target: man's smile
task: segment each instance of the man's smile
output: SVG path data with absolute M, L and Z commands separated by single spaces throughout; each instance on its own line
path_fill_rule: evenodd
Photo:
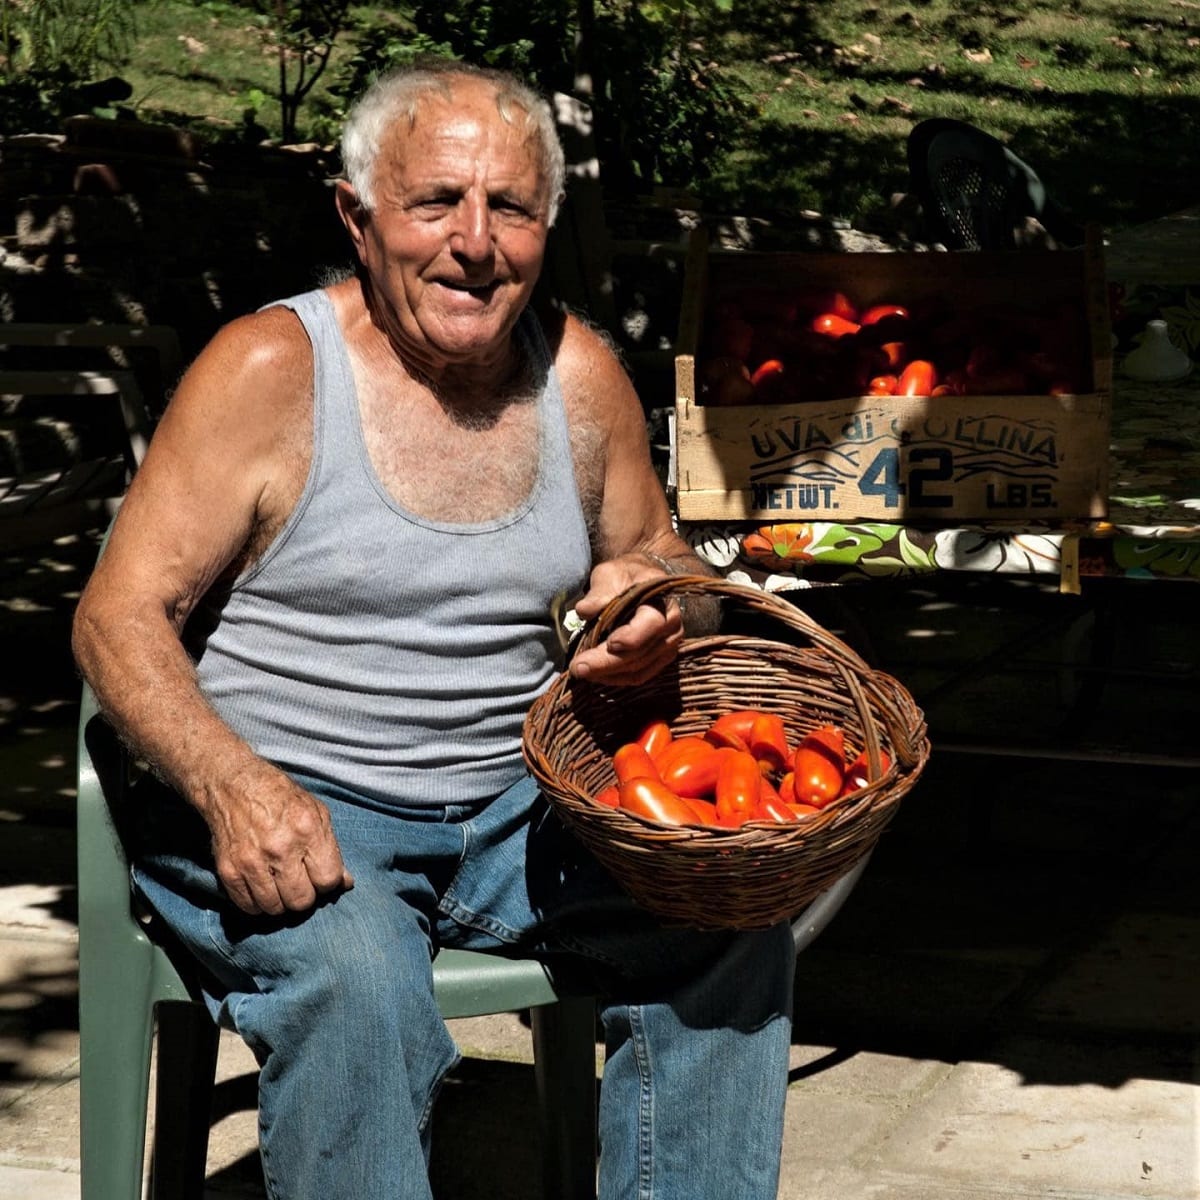
M 441 278 L 434 281 L 436 285 L 448 290 L 466 296 L 470 296 L 485 301 L 490 300 L 503 283 L 500 279 L 493 279 L 487 282 L 475 283 L 464 280 L 458 280 Z

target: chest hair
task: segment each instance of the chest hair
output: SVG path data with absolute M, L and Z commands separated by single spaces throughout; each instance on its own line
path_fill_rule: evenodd
M 497 519 L 519 507 L 528 497 L 537 480 L 540 459 L 538 389 L 525 377 L 497 398 L 474 406 L 438 396 L 409 380 L 391 389 L 380 387 L 376 376 L 360 388 L 360 416 L 369 457 L 380 482 L 400 505 L 416 515 L 438 522 L 469 524 Z M 600 429 L 581 410 L 568 404 L 572 459 L 589 534 L 596 529 L 603 488 L 603 439 Z

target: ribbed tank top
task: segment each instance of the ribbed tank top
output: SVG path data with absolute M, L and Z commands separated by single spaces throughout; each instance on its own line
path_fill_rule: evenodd
M 407 512 L 389 493 L 373 470 L 365 444 L 349 357 L 329 295 L 316 290 L 279 302 L 299 315 L 311 342 L 314 360 L 314 431 L 311 467 L 299 503 L 271 545 L 227 590 L 208 594 L 188 626 L 187 643 L 196 660 L 200 688 L 216 711 L 255 751 L 287 772 L 329 781 L 383 804 L 432 805 L 476 802 L 497 794 L 521 778 L 520 734 L 525 713 L 559 668 L 560 645 L 552 608 L 583 585 L 590 567 L 588 538 L 574 473 L 562 395 L 540 325 L 532 313 L 523 314 L 516 331 L 538 380 L 539 469 L 528 499 L 500 519 L 474 524 L 438 523 Z

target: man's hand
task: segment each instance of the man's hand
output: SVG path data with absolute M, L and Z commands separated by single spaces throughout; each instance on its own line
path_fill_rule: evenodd
M 675 599 L 668 599 L 664 608 L 653 604 L 640 604 L 627 622 L 614 630 L 603 644 L 576 654 L 570 665 L 571 674 L 579 678 L 608 685 L 634 686 L 653 677 L 673 661 L 684 638 L 682 615 Z M 589 620 L 597 616 L 611 600 L 635 583 L 668 574 L 644 554 L 635 552 L 598 564 L 591 573 L 588 591 L 576 603 L 575 610 L 582 619 Z
M 238 774 L 219 801 L 205 806 L 203 811 L 210 828 L 217 875 L 234 904 L 246 913 L 275 915 L 311 910 L 320 894 L 352 888 L 354 880 L 344 866 L 327 807 L 275 768 L 264 762 Z

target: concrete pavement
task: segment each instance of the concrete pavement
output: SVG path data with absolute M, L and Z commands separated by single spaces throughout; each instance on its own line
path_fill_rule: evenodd
M 855 892 L 827 932 L 800 958 L 781 1200 L 975 1200 L 1046 1195 L 1097 1200 L 1193 1200 L 1200 1195 L 1200 899 L 1196 886 L 1200 821 L 1195 768 L 961 754 L 947 748 L 963 729 L 1045 731 L 1062 716 L 1062 674 L 1028 672 L 929 707 L 936 751 L 926 777 L 903 806 Z M 0 1135 L 0 1195 L 9 1200 L 78 1198 L 76 989 L 73 896 L 73 676 L 65 647 L 66 622 L 95 541 L 87 538 L 6 562 L 0 597 Z M 440 1101 L 433 1171 L 438 1199 L 538 1200 L 529 1030 L 516 1014 L 453 1023 L 466 1057 Z M 263 1195 L 254 1152 L 254 1060 L 233 1038 L 222 1041 L 208 1177 L 213 1198 Z M 983 627 L 953 619 L 969 607 L 960 595 L 952 612 L 893 597 L 858 613 L 886 664 L 914 687 L 928 667 L 926 628 L 961 645 Z M 1105 689 L 1089 718 L 1091 736 L 1118 729 L 1156 752 L 1194 696 L 1162 698 L 1144 681 Z M 1195 630 L 1183 613 L 1123 653 L 1175 661 Z M 1006 610 L 989 616 L 988 628 L 1018 619 Z

